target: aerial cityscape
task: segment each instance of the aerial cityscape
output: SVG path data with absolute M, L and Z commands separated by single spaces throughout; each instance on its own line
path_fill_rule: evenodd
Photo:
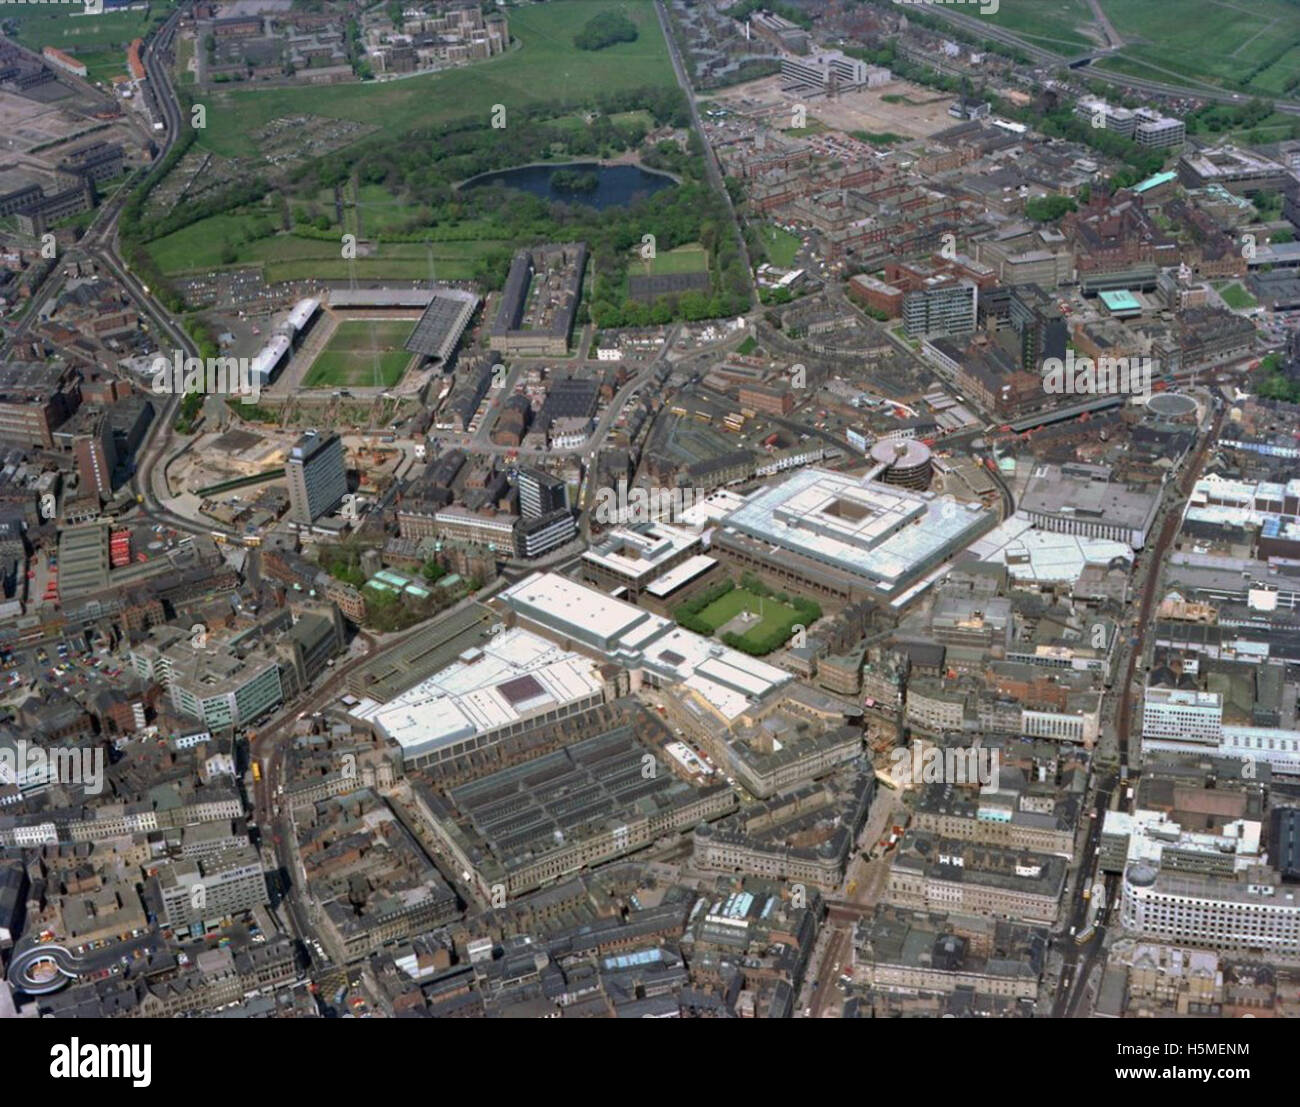
M 0 2 L 0 1011 L 3 1019 L 634 1018 L 1100 1020 L 1121 1044 L 1133 1019 L 1181 1019 L 1178 1042 L 1224 1042 L 1223 1021 L 1300 1015 L 1300 0 L 229 0 Z M 50 1076 L 153 1077 L 62 1030 Z M 1176 1079 L 1250 1079 L 1216 1060 Z

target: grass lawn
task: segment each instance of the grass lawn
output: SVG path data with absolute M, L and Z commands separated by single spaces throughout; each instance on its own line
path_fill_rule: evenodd
M 236 260 L 233 264 L 252 260 L 253 243 L 247 242 L 252 222 L 258 218 L 265 220 L 268 216 L 234 213 L 223 213 L 214 215 L 150 242 L 147 247 L 160 268 L 167 274 L 212 268 L 222 265 L 223 251 L 228 244 L 235 249 Z
M 612 114 L 609 119 L 616 125 L 625 125 L 640 124 L 648 128 L 652 128 L 654 123 L 653 116 L 648 112 L 641 109 Z
M 399 379 L 413 356 L 402 347 L 415 324 L 410 320 L 349 320 L 341 323 L 311 367 L 303 381 L 303 387 L 392 387 Z
M 308 279 L 408 279 L 473 280 L 477 258 L 496 249 L 509 247 L 509 243 L 495 241 L 380 244 L 373 254 L 353 260 L 342 259 L 338 246 L 326 241 L 284 239 L 260 241 L 253 246 L 264 247 L 278 241 L 293 241 L 307 244 L 307 248 L 295 252 L 292 256 L 283 251 L 253 251 L 265 255 L 255 259 L 266 261 L 265 278 L 268 282 Z
M 194 40 L 187 37 L 177 36 L 175 40 L 175 52 L 176 60 L 175 71 L 181 84 L 194 84 L 194 74 L 189 68 L 189 63 L 194 56 L 195 48 Z
M 1214 0 L 1183 0 L 1177 5 L 1152 4 L 1149 0 L 1105 0 L 1106 12 L 1123 38 L 1144 40 L 1121 52 L 1127 60 L 1183 76 L 1201 76 L 1213 80 L 1244 81 L 1254 87 L 1256 69 L 1262 67 L 1261 78 L 1267 72 L 1268 82 L 1278 88 L 1285 79 L 1300 74 L 1300 56 L 1291 49 L 1300 43 L 1300 26 L 1295 5 L 1289 0 L 1257 0 L 1246 6 Z
M 750 356 L 757 347 L 757 343 L 754 336 L 750 334 L 737 348 L 736 353 L 742 356 Z
M 507 127 L 511 109 L 539 102 L 582 98 L 591 90 L 611 91 L 676 84 L 665 44 L 651 0 L 553 0 L 549 3 L 510 8 L 510 33 L 521 45 L 494 59 L 445 72 L 386 82 L 347 83 L 327 86 L 257 90 L 209 91 L 208 126 L 198 141 L 207 148 L 230 157 L 257 153 L 251 134 L 279 116 L 309 114 L 379 125 L 387 135 L 399 135 L 416 128 L 469 118 L 490 119 L 494 104 L 505 105 Z M 582 51 L 573 46 L 573 36 L 591 17 L 606 11 L 622 12 L 638 25 L 637 41 L 617 44 L 598 51 Z
M 1220 290 L 1220 295 L 1229 308 L 1239 310 L 1257 306 L 1258 301 L 1238 283 L 1234 283 Z
M 282 233 L 250 240 L 250 225 L 256 220 L 264 223 L 273 218 L 270 213 L 219 213 L 149 243 L 148 249 L 164 273 L 171 274 L 215 268 L 222 265 L 264 265 L 266 281 L 313 279 L 421 279 L 472 280 L 477 259 L 495 249 L 508 249 L 510 243 L 487 239 L 448 242 L 380 243 L 367 255 L 351 260 L 342 257 L 340 240 L 332 238 L 317 239 Z M 363 196 L 363 227 L 370 212 L 390 209 L 366 208 Z M 233 258 L 223 252 L 228 244 L 233 251 Z
M 369 238 L 381 237 L 385 232 L 400 233 L 410 220 L 417 207 L 416 203 L 395 197 L 383 185 L 369 184 L 361 187 L 358 202 L 361 226 L 360 237 Z
M 688 244 L 669 251 L 657 252 L 655 258 L 645 263 L 646 274 L 655 276 L 708 271 L 708 256 L 703 247 L 697 244 Z
M 1096 43 L 1076 29 L 1093 24 L 1093 19 L 1087 0 L 1002 0 L 996 13 L 985 17 L 1004 29 L 1020 34 L 1042 48 L 1061 51 L 1086 48 Z
M 884 146 L 907 141 L 906 137 L 893 132 L 874 132 L 859 130 L 851 131 L 851 136 L 859 140 L 873 145 Z
M 823 122 L 812 117 L 808 117 L 805 126 L 784 128 L 782 133 L 795 137 L 805 137 L 826 132 L 828 128 Z
M 1300 74 L 1300 23 L 1293 0 L 1256 0 L 1247 6 L 1226 0 L 1182 0 L 1177 4 L 1162 4 L 1147 0 L 1102 0 L 1103 9 L 1125 43 L 1118 55 L 1100 62 L 1101 68 L 1156 79 L 1180 78 L 1233 85 L 1243 81 L 1253 93 L 1281 95 L 1288 81 Z M 1030 43 L 1067 56 L 1101 45 L 1100 29 L 1086 0 L 1001 0 L 998 11 L 986 17 L 1002 28 L 1021 34 Z
M 87 67 L 88 72 L 87 79 L 93 82 L 100 81 L 107 83 L 116 75 L 127 75 L 128 71 L 125 49 L 110 48 L 102 50 L 78 50 L 76 55 Z
M 796 256 L 802 244 L 802 240 L 797 236 L 776 226 L 768 224 L 760 227 L 759 233 L 770 263 L 778 268 L 787 269 L 794 265 Z
M 47 45 L 61 49 L 90 64 L 83 55 L 121 47 L 121 71 L 126 72 L 125 51 L 130 42 L 164 21 L 170 12 L 168 4 L 153 4 L 148 11 L 107 11 L 98 15 L 85 14 L 82 4 L 0 4 L 0 20 L 17 24 L 16 40 L 38 53 Z
M 698 617 L 716 632 L 743 611 L 763 614 L 762 621 L 753 624 L 741 637 L 749 638 L 752 632 L 769 630 L 779 626 L 784 628 L 782 639 L 788 638 L 794 625 L 801 621 L 801 617 L 793 607 L 780 603 L 769 597 L 760 597 L 740 587 L 733 589 L 703 610 Z

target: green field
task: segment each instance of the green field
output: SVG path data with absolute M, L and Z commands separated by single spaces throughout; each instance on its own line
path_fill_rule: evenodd
M 851 136 L 861 141 L 880 146 L 884 146 L 907 141 L 906 136 L 900 135 L 894 132 L 875 132 L 857 130 L 850 132 Z
M 657 252 L 656 257 L 645 263 L 644 268 L 647 274 L 656 276 L 708 271 L 708 255 L 704 248 L 697 244 L 688 244 L 669 251 Z
M 1295 94 L 1295 81 L 1300 80 L 1300 12 L 1293 0 L 1253 0 L 1248 6 L 1229 0 L 1183 0 L 1175 5 L 1146 0 L 1100 0 L 1101 6 L 1125 44 L 1117 56 L 1098 63 L 1102 68 L 1158 80 L 1205 82 L 1272 95 Z M 1102 45 L 1104 38 L 1085 0 L 1001 0 L 997 14 L 986 16 L 1002 27 L 1022 34 L 1031 44 L 1069 56 Z
M 347 83 L 329 86 L 210 92 L 208 126 L 198 141 L 207 148 L 230 157 L 257 153 L 251 134 L 280 116 L 308 114 L 375 124 L 390 136 L 455 119 L 479 118 L 487 123 L 497 103 L 505 106 L 507 127 L 511 108 L 566 97 L 578 99 L 595 90 L 610 91 L 675 85 L 673 72 L 651 0 L 553 0 L 549 3 L 509 9 L 510 30 L 521 44 L 500 57 L 450 71 L 388 82 Z M 610 10 L 623 12 L 639 26 L 639 40 L 591 52 L 576 49 L 572 37 L 593 15 Z
M 413 321 L 349 320 L 341 323 L 304 378 L 302 387 L 311 388 L 332 387 L 392 387 L 399 379 L 413 356 L 402 347 L 413 327 Z
M 149 243 L 148 249 L 161 269 L 167 274 L 206 269 L 223 265 L 223 250 L 229 245 L 235 250 L 235 259 L 224 264 L 235 264 L 252 260 L 251 252 L 252 244 L 244 242 L 251 234 L 256 215 L 236 213 L 221 213 L 195 223 Z
M 337 246 L 330 242 L 285 238 L 267 241 L 268 243 L 290 241 L 307 244 L 305 248 L 290 255 L 286 250 L 264 251 L 265 279 L 269 282 L 309 279 L 392 279 L 469 280 L 474 278 L 475 262 L 482 255 L 496 249 L 508 248 L 508 244 L 499 242 L 399 243 L 377 245 L 373 254 L 353 260 L 343 259 Z
M 414 204 L 394 197 L 383 185 L 367 184 L 360 187 L 357 205 L 359 210 L 362 236 L 369 238 L 382 236 L 386 232 L 399 233 L 411 217 Z
M 1234 283 L 1220 290 L 1220 295 L 1227 306 L 1234 310 L 1240 310 L 1257 306 L 1258 301 L 1238 283 Z
M 1083 50 L 1098 43 L 1077 29 L 1092 25 L 1093 19 L 1087 0 L 1001 0 L 998 12 L 994 15 L 984 16 L 1004 28 L 1020 34 L 1036 46 L 1060 52 L 1072 52 L 1076 49 Z
M 781 603 L 770 597 L 761 597 L 739 586 L 707 606 L 699 615 L 699 619 L 710 626 L 715 633 L 743 611 L 762 615 L 761 621 L 753 624 L 740 636 L 747 639 L 754 635 L 755 639 L 769 633 L 778 634 L 784 640 L 790 636 L 794 625 L 801 622 L 802 618 L 793 607 Z
M 169 11 L 166 4 L 153 4 L 149 11 L 116 11 L 95 15 L 84 14 L 84 4 L 0 4 L 0 21 L 17 24 L 16 39 L 23 45 L 39 53 L 44 46 L 52 46 L 70 53 L 88 66 L 90 80 L 106 80 L 113 75 L 126 73 L 126 48 L 133 39 L 140 37 L 165 20 Z
M 76 57 L 87 66 L 87 79 L 93 82 L 111 82 L 112 78 L 119 75 L 127 76 L 128 70 L 125 49 L 110 48 L 102 50 L 89 50 L 81 49 L 77 51 Z
M 509 249 L 509 243 L 484 239 L 451 242 L 379 243 L 357 259 L 343 259 L 339 239 L 306 237 L 281 233 L 252 238 L 254 228 L 269 223 L 269 214 L 245 212 L 216 214 L 148 243 L 149 252 L 166 275 L 205 270 L 225 265 L 263 265 L 266 281 L 313 279 L 420 279 L 473 280 L 476 260 L 494 250 Z M 367 206 L 363 195 L 362 216 L 367 231 L 374 231 L 370 221 L 376 212 L 395 213 L 399 208 Z
M 649 112 L 642 110 L 629 111 L 616 113 L 610 116 L 610 120 L 616 125 L 626 126 L 635 124 L 639 124 L 649 129 L 654 127 L 653 117 Z
M 789 269 L 794 265 L 797 254 L 802 245 L 802 240 L 797 236 L 774 225 L 768 224 L 759 228 L 759 234 L 764 246 L 769 262 L 778 268 Z
M 783 128 L 782 133 L 794 137 L 804 137 L 824 133 L 829 129 L 823 122 L 813 117 L 807 117 L 806 125 L 802 127 L 795 127 Z

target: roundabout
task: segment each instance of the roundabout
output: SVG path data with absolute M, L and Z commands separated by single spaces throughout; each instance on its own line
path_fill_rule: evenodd
M 62 988 L 71 980 L 77 979 L 88 970 L 84 962 L 72 954 L 67 947 L 56 942 L 47 942 L 30 945 L 16 950 L 10 962 L 7 978 L 10 983 L 22 991 L 32 995 L 50 994 Z

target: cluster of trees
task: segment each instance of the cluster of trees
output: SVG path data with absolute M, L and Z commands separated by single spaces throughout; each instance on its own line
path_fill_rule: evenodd
M 1128 139 L 1104 128 L 1093 127 L 1090 120 L 1084 120 L 1075 115 L 1070 106 L 1064 105 L 1039 118 L 1030 108 L 1003 114 L 1015 114 L 1050 137 L 1061 138 L 1084 144 L 1111 158 L 1124 162 L 1126 166 L 1111 177 L 1111 184 L 1116 188 L 1128 187 L 1162 170 L 1167 153 L 1147 149 Z
M 373 69 L 366 55 L 359 22 L 353 18 L 348 20 L 346 31 L 346 50 L 355 75 L 361 80 L 373 80 Z
M 210 326 L 196 316 L 190 315 L 182 319 L 182 327 L 194 343 L 201 358 L 219 357 L 220 350 L 216 335 Z M 194 427 L 203 404 L 204 396 L 200 393 L 187 393 L 182 399 L 173 422 L 174 427 L 178 433 L 189 434 Z
M 897 76 L 911 82 L 944 91 L 956 93 L 962 91 L 962 79 L 940 73 L 929 67 L 912 61 L 898 52 L 892 41 L 877 48 L 844 47 L 844 54 L 888 68 Z M 908 19 L 913 20 L 913 11 L 908 11 Z
M 1215 133 L 1257 126 L 1273 113 L 1272 103 L 1267 99 L 1254 98 L 1242 104 L 1208 103 L 1185 116 L 1185 125 L 1188 133 Z
M 600 50 L 620 42 L 633 42 L 639 37 L 636 24 L 624 14 L 614 11 L 607 11 L 592 17 L 573 38 L 574 45 L 580 49 L 590 51 Z
M 741 0 L 741 2 L 730 8 L 727 14 L 736 20 L 745 21 L 756 11 L 767 11 L 793 22 L 805 30 L 811 30 L 813 25 L 811 17 L 799 8 L 778 0 Z
M 1275 353 L 1263 359 L 1256 373 L 1256 388 L 1260 397 L 1285 401 L 1291 403 L 1300 403 L 1300 380 L 1287 374 L 1283 367 L 1281 357 Z
M 419 598 L 407 593 L 400 594 L 377 589 L 367 589 L 365 626 L 380 632 L 391 632 L 404 630 L 443 611 L 464 596 L 481 588 L 482 581 L 475 578 L 453 589 L 431 589 L 427 597 Z M 439 571 L 435 577 L 428 576 L 429 566 L 425 565 L 426 580 L 437 580 L 446 571 Z
M 1050 195 L 1043 197 L 1037 197 L 1026 202 L 1025 213 L 1028 218 L 1037 222 L 1052 222 L 1058 220 L 1065 214 L 1077 209 L 1077 204 L 1073 198 L 1060 195 Z
M 599 186 L 599 177 L 596 172 L 571 169 L 558 169 L 552 173 L 549 179 L 551 187 L 556 191 L 580 193 L 587 193 L 594 192 Z
M 358 588 L 362 587 L 367 579 L 360 563 L 362 550 L 354 545 L 334 544 L 321 546 L 318 555 L 319 564 L 334 578 Z
M 123 207 L 118 226 L 120 253 L 138 278 L 149 287 L 157 299 L 172 313 L 182 312 L 186 306 L 183 299 L 168 282 L 146 247 L 146 243 L 157 236 L 153 222 L 144 219 L 144 206 L 152 190 L 173 170 L 196 141 L 197 133 L 193 128 L 183 127 L 169 152 L 135 189 Z M 190 105 L 180 93 L 182 115 L 188 114 Z

